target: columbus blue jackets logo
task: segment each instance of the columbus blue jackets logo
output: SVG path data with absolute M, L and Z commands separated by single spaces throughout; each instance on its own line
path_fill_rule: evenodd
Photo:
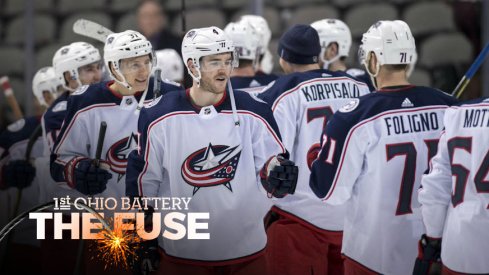
M 192 30 L 187 33 L 187 38 L 189 38 L 193 37 L 196 33 L 196 31 Z
M 194 187 L 193 192 L 193 196 L 201 187 L 209 187 L 223 185 L 232 192 L 231 182 L 234 178 L 240 157 L 241 151 L 241 147 L 240 145 L 233 147 L 222 145 L 215 145 L 209 144 L 208 146 L 200 149 L 193 153 L 188 157 L 184 161 L 181 168 L 181 174 L 186 183 Z
M 137 148 L 137 134 L 132 134 L 131 136 L 123 138 L 112 145 L 107 152 L 107 156 L 106 159 L 109 164 L 112 171 L 118 174 L 118 182 L 126 174 L 127 160 L 130 152 Z

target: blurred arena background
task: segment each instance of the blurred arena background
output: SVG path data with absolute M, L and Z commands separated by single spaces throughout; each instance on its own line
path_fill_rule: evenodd
M 309 24 L 319 19 L 328 18 L 340 18 L 351 28 L 353 43 L 348 61 L 349 67 L 362 68 L 357 59 L 357 50 L 363 33 L 375 22 L 383 19 L 387 20 L 400 19 L 408 23 L 416 40 L 418 59 L 415 70 L 410 80 L 414 84 L 436 87 L 450 93 L 478 54 L 489 38 L 489 0 L 470 1 L 426 0 L 390 0 L 386 1 L 366 0 L 185 0 L 186 29 L 213 25 L 223 28 L 228 22 L 236 20 L 241 15 L 247 13 L 260 14 L 266 18 L 272 31 L 271 51 L 274 55 L 274 73 L 281 74 L 276 53 L 277 41 L 283 32 L 290 26 L 297 23 Z M 72 26 L 75 19 L 84 18 L 93 20 L 115 31 L 122 31 L 128 29 L 137 29 L 136 10 L 139 0 L 0 0 L 0 76 L 8 75 L 17 98 L 26 115 L 32 115 L 40 112 L 31 91 L 32 76 L 40 68 L 51 64 L 53 54 L 60 46 L 76 41 L 87 41 L 102 49 L 103 45 L 95 41 L 73 33 Z M 463 97 L 465 100 L 489 95 L 489 66 L 487 61 L 471 82 Z M 182 0 L 160 0 L 166 12 L 168 26 L 175 34 L 183 36 L 181 14 Z M 3 94 L 0 98 L 0 131 L 12 121 L 12 115 Z

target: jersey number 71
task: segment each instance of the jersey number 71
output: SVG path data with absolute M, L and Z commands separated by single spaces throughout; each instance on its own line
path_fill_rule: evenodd
M 396 215 L 412 214 L 411 202 L 412 194 L 415 181 L 416 165 L 417 151 L 413 142 L 409 142 L 405 143 L 387 144 L 386 147 L 387 162 L 398 156 L 405 156 L 405 160 L 401 182 L 398 204 L 396 211 Z M 428 149 L 428 164 L 432 157 L 436 154 L 439 139 L 426 139 L 425 143 Z

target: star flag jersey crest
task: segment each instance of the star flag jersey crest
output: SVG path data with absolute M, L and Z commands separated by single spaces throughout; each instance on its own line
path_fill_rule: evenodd
M 115 143 L 111 146 L 107 152 L 107 161 L 109 164 L 112 171 L 118 174 L 118 182 L 126 174 L 127 161 L 129 153 L 137 147 L 137 135 L 133 133 L 131 135 L 120 140 Z
M 241 148 L 239 145 L 234 147 L 223 145 L 214 145 L 210 144 L 206 147 L 198 150 L 187 157 L 182 165 L 182 176 L 186 183 L 194 187 L 193 192 L 193 196 L 202 187 L 208 187 L 220 185 L 223 185 L 232 192 L 231 182 L 234 178 L 239 161 L 241 152 Z

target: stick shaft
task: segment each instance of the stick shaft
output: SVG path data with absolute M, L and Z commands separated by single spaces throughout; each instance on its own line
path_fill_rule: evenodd
M 478 70 L 481 64 L 482 64 L 486 57 L 489 52 L 489 43 L 487 43 L 483 49 L 479 54 L 463 77 L 462 78 L 453 91 L 451 95 L 457 98 L 460 98 L 471 79 L 475 74 Z
M 153 82 L 154 80 L 153 87 L 153 97 L 156 98 L 160 96 L 161 94 L 161 80 L 162 82 L 161 75 L 161 69 L 156 69 L 154 73 Z
M 105 137 L 107 127 L 107 123 L 104 121 L 103 120 L 100 124 L 100 128 L 99 132 L 97 145 L 95 159 L 95 163 L 98 167 L 100 162 L 102 153 L 103 145 Z

